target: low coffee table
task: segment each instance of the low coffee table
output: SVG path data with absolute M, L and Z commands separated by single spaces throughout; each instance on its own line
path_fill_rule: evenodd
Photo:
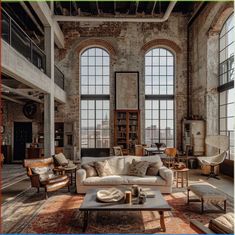
M 79 209 L 80 211 L 84 212 L 83 228 L 83 232 L 85 232 L 88 224 L 88 220 L 89 214 L 92 211 L 158 211 L 160 216 L 160 226 L 162 231 L 165 232 L 166 230 L 164 219 L 164 211 L 171 211 L 171 208 L 163 197 L 160 191 L 156 190 L 151 190 L 155 195 L 155 197 L 149 198 L 147 198 L 146 202 L 143 204 L 128 204 L 124 203 L 124 201 L 112 203 L 106 203 L 100 202 L 96 200 L 96 194 L 99 189 L 90 189 L 86 194 L 84 200 L 81 205 Z

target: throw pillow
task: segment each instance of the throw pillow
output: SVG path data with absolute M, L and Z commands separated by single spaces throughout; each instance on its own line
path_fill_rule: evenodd
M 51 179 L 55 178 L 57 176 L 55 175 L 52 173 L 53 174 L 49 173 L 43 173 L 45 174 L 40 174 L 39 177 L 40 182 L 42 183 Z
M 149 165 L 147 169 L 146 175 L 152 176 L 156 176 L 158 174 L 159 170 L 159 169 L 162 165 L 161 162 L 152 162 L 154 163 L 149 163 Z
M 31 169 L 33 173 L 41 175 L 42 174 L 49 173 L 53 173 L 53 171 L 51 167 L 47 166 L 43 167 L 39 167 L 31 168 Z
M 107 160 L 102 161 L 94 162 L 95 169 L 97 170 L 99 176 L 101 177 L 106 176 L 113 175 L 113 173 L 109 164 Z
M 39 167 L 31 168 L 31 169 L 34 174 L 38 174 L 39 176 L 39 178 L 40 182 L 47 181 L 49 179 L 51 179 L 55 177 L 54 172 L 53 174 L 53 170 L 52 168 L 48 166 L 49 167 Z
M 149 165 L 150 164 L 146 161 L 137 161 L 134 159 L 133 159 L 131 164 L 129 166 L 129 170 L 128 175 L 133 176 L 137 176 L 141 177 L 145 176 L 147 169 Z
M 66 159 L 65 155 L 62 153 L 58 153 L 60 154 L 55 154 L 55 156 L 54 157 L 58 164 L 62 166 L 67 165 L 69 163 L 68 159 Z
M 82 168 L 86 170 L 86 175 L 87 177 L 91 177 L 98 176 L 97 170 L 96 169 L 94 165 L 94 162 L 92 162 L 82 165 Z

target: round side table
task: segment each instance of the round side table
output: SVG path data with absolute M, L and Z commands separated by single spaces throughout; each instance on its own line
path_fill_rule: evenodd
M 188 173 L 189 169 L 187 168 L 180 169 L 172 168 L 171 168 L 174 173 L 175 173 L 176 187 L 178 188 L 180 182 L 181 184 L 182 189 L 184 187 L 184 183 L 185 183 L 187 188 L 188 186 Z
M 72 186 L 73 183 L 73 179 L 75 183 L 76 181 L 76 174 L 77 166 L 68 167 L 70 166 L 66 167 L 64 167 L 65 173 L 69 175 L 70 177 L 70 183 Z

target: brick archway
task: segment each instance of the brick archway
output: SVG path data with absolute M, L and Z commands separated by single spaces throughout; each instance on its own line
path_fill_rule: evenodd
M 228 18 L 234 11 L 233 7 L 229 6 L 226 6 L 222 8 L 221 9 L 216 15 L 214 19 L 208 32 L 209 35 L 214 34 L 219 34 L 224 24 Z
M 102 48 L 106 50 L 107 50 L 111 57 L 114 57 L 116 55 L 116 51 L 112 44 L 109 42 L 105 40 L 101 39 L 91 38 L 93 39 L 87 39 L 85 40 L 80 43 L 79 44 L 77 48 L 77 53 L 80 55 L 83 50 L 91 46 L 97 46 Z
M 157 46 L 165 46 L 171 49 L 177 54 L 182 52 L 181 48 L 174 42 L 170 40 L 166 39 L 155 39 L 147 43 L 141 48 L 141 52 L 145 53 L 152 48 L 156 47 Z

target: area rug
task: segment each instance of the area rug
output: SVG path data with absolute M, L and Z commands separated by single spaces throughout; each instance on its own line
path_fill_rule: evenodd
M 14 217 L 14 213 L 7 215 L 8 224 L 5 223 L 3 218 L 3 232 L 8 233 L 68 233 L 82 233 L 82 215 L 79 211 L 79 207 L 83 200 L 83 196 L 75 194 L 72 195 L 64 192 L 58 192 L 45 201 L 43 198 L 44 194 L 33 194 L 27 199 L 21 201 L 21 206 L 16 207 L 19 213 L 24 211 L 19 207 L 23 207 L 27 210 L 27 218 L 17 219 Z M 160 224 L 158 212 L 153 212 L 92 212 L 89 217 L 89 221 L 86 233 L 149 233 L 160 233 L 159 228 Z M 189 205 L 186 204 L 186 191 L 178 191 L 180 192 L 175 192 L 170 195 L 164 195 L 164 197 L 172 207 L 172 211 L 165 214 L 166 233 L 177 234 L 188 234 L 197 233 L 190 227 L 189 223 L 190 219 L 196 219 L 200 221 L 204 224 L 208 223 L 210 219 L 218 217 L 222 213 L 206 213 L 202 215 L 200 213 L 200 203 L 192 203 Z M 233 200 L 230 196 L 226 207 L 228 212 L 233 211 Z M 10 230 L 6 226 L 10 226 L 11 219 L 14 223 Z M 36 209 L 32 210 L 34 204 Z M 210 207 L 213 205 L 208 205 L 206 206 Z
M 25 173 L 25 168 L 21 167 L 23 166 L 19 164 L 13 165 L 4 164 L 2 168 L 0 169 L 1 175 L 1 179 L 2 189 L 3 189 L 10 186 L 27 178 L 28 178 L 26 174 Z M 10 174 L 8 173 L 11 172 Z

